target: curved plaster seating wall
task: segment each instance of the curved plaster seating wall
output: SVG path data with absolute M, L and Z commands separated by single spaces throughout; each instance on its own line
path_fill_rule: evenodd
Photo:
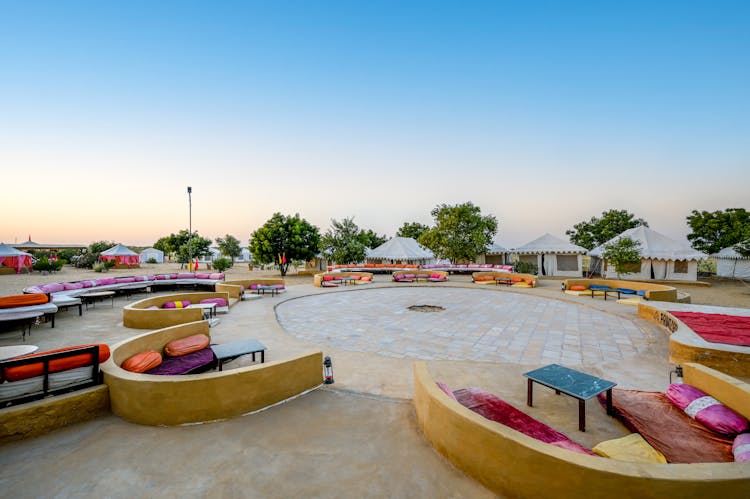
M 123 307 L 123 325 L 130 328 L 145 329 L 161 328 L 190 322 L 201 321 L 203 317 L 203 310 L 199 308 L 161 308 L 166 302 L 182 301 L 186 300 L 195 305 L 204 299 L 215 298 L 224 298 L 230 306 L 234 305 L 238 300 L 231 300 L 227 292 L 195 292 L 193 293 L 181 293 L 151 297 L 134 302 Z M 159 307 L 153 310 L 149 307 Z
M 104 382 L 108 385 L 112 412 L 131 422 L 149 425 L 177 425 L 189 423 L 216 421 L 237 416 L 261 409 L 290 398 L 322 384 L 322 351 L 312 351 L 294 356 L 288 359 L 234 369 L 187 375 L 165 376 L 131 373 L 119 367 L 122 362 L 134 354 L 151 349 L 161 351 L 167 342 L 200 333 L 210 335 L 208 325 L 205 320 L 166 328 L 140 335 L 122 342 L 112 347 L 112 357 L 100 367 L 104 373 Z
M 688 362 L 698 362 L 702 364 L 734 376 L 750 377 L 750 347 L 709 342 L 702 338 L 685 324 L 667 311 L 654 304 L 638 303 L 638 313 L 639 317 L 657 324 L 669 334 L 669 361 L 673 364 L 682 364 Z
M 337 279 L 343 277 L 358 276 L 362 277 L 369 276 L 370 280 L 368 281 L 361 281 L 363 282 L 372 283 L 374 276 L 373 272 L 351 271 L 342 271 L 340 272 L 328 272 L 316 274 L 313 277 L 313 285 L 317 287 L 322 287 L 323 279 L 324 276 L 331 276 Z
M 596 285 L 607 286 L 613 289 L 618 288 L 622 288 L 631 289 L 637 291 L 644 291 L 644 298 L 651 301 L 677 302 L 677 289 L 671 286 L 636 281 L 609 279 L 565 279 L 563 282 L 564 290 L 568 290 L 572 286 L 583 286 L 587 288 L 591 285 Z
M 216 285 L 215 290 L 218 292 L 225 292 L 229 294 L 229 297 L 239 300 L 245 292 L 250 292 L 250 287 L 253 285 L 285 285 L 283 278 L 258 278 L 256 279 L 250 279 L 225 281 Z M 280 290 L 282 293 L 284 290 Z
M 482 271 L 478 272 L 473 272 L 472 277 L 475 284 L 494 284 L 494 276 L 495 277 L 519 278 L 526 282 L 530 281 L 533 283 L 531 287 L 536 287 L 538 283 L 538 279 L 536 275 L 509 272 L 505 271 Z M 479 277 L 492 277 L 493 279 L 485 281 L 476 279 Z
M 449 397 L 439 388 L 429 373 L 425 362 L 419 361 L 414 364 L 414 403 L 419 425 L 428 441 L 453 464 L 499 495 L 513 497 L 605 498 L 618 497 L 663 497 L 702 498 L 708 497 L 737 498 L 746 497 L 750 481 L 746 463 L 658 464 L 633 463 L 580 454 L 543 443 L 516 431 L 478 415 Z M 750 415 L 750 386 L 699 365 L 685 365 L 685 381 L 711 394 L 739 412 L 742 404 L 745 416 Z M 728 396 L 739 402 L 728 404 Z

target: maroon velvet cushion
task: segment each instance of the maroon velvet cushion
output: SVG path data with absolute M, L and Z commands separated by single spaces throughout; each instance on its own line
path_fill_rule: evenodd
M 494 395 L 478 388 L 466 388 L 453 392 L 458 402 L 473 411 L 488 419 L 497 422 L 538 440 L 584 454 L 595 455 L 592 451 L 571 440 L 565 435 L 526 414 Z

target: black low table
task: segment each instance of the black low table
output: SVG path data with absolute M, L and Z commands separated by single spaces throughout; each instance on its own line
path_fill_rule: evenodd
M 606 391 L 606 409 L 608 415 L 612 415 L 612 389 L 616 383 L 556 364 L 551 364 L 544 367 L 524 373 L 523 375 L 528 378 L 527 383 L 527 405 L 532 407 L 533 397 L 533 383 L 536 382 L 555 390 L 556 394 L 563 393 L 577 399 L 579 403 L 579 431 L 585 431 L 585 401 L 601 393 Z
M 264 351 L 268 348 L 256 339 L 247 339 L 235 342 L 213 345 L 210 346 L 218 362 L 218 368 L 220 372 L 223 367 L 223 363 L 228 362 L 240 356 L 248 354 L 252 354 L 252 360 L 255 361 L 255 354 L 260 353 L 261 359 L 261 363 L 264 363 Z

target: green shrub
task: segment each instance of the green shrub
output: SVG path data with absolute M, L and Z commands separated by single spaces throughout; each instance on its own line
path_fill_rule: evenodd
M 48 272 L 52 270 L 52 266 L 50 262 L 47 257 L 42 257 L 33 264 L 32 269 L 36 271 L 44 272 Z
M 519 261 L 514 264 L 514 271 L 518 273 L 538 275 L 538 265 L 529 262 Z
M 158 263 L 156 259 L 153 256 L 146 261 L 146 263 L 150 264 L 154 264 Z
M 212 264 L 213 268 L 219 272 L 223 272 L 232 266 L 232 261 L 228 258 L 222 258 L 224 257 L 213 260 Z
M 107 270 L 107 267 L 104 265 L 105 264 L 100 262 L 93 265 L 93 271 L 96 272 L 103 272 Z
M 116 262 L 113 260 L 110 260 L 102 262 L 104 266 L 106 269 L 110 269 L 116 266 Z

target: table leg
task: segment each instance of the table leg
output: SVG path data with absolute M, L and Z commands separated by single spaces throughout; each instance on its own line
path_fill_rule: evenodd
M 218 370 L 221 371 L 223 370 L 223 361 L 222 359 L 218 359 Z
M 264 351 L 259 352 L 261 353 L 261 363 L 264 363 Z
M 79 314 L 79 316 L 82 316 L 82 304 L 78 304 Z
M 531 407 L 533 403 L 533 380 L 529 379 L 527 379 L 527 405 Z
M 255 362 L 255 353 L 257 352 L 251 352 L 252 357 L 252 361 Z
M 607 414 L 611 416 L 613 415 L 612 398 L 612 389 L 608 389 L 606 392 L 606 410 Z
M 585 432 L 585 400 L 581 399 L 579 399 L 579 430 L 583 432 Z

